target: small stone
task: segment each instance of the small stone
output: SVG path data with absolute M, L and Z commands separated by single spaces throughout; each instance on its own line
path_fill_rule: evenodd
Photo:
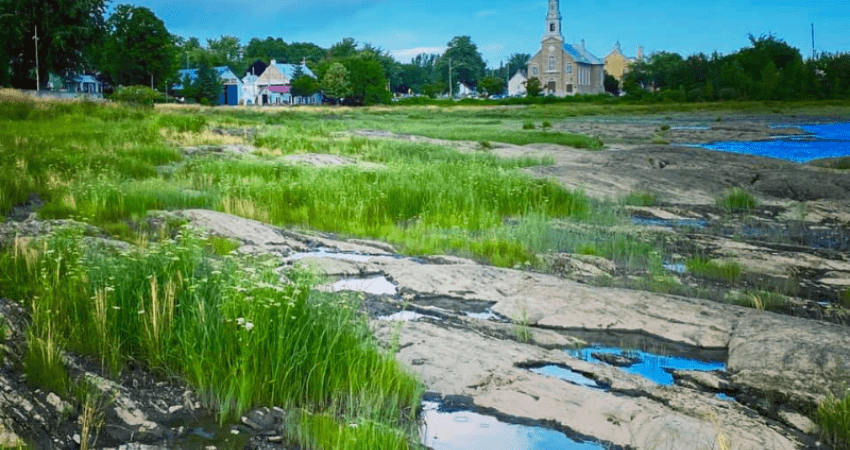
M 272 436 L 267 439 L 269 442 L 278 443 L 283 441 L 283 436 L 279 435 L 275 436 Z
M 47 395 L 46 400 L 59 414 L 64 414 L 69 412 L 72 410 L 72 406 L 67 402 L 63 400 L 57 395 L 51 392 Z
M 78 444 L 78 445 L 81 444 L 81 437 L 80 435 L 75 433 L 72 438 L 74 442 Z
M 231 434 L 234 435 L 239 435 L 239 430 L 235 428 L 232 428 L 230 431 Z
M 184 408 L 182 405 L 176 405 L 168 408 L 168 412 L 169 414 L 173 414 L 180 411 Z

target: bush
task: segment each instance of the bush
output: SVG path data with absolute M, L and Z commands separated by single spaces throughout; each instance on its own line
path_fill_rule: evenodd
M 154 104 L 160 96 L 159 92 L 144 86 L 121 86 L 123 87 L 118 87 L 112 97 L 116 101 L 134 106 L 153 107 Z
M 529 122 L 531 121 L 526 121 L 523 125 L 523 129 L 526 130 L 532 130 L 536 128 L 534 124 L 535 123 Z
M 654 194 L 644 191 L 633 191 L 622 198 L 622 203 L 626 205 L 633 206 L 654 206 L 657 202 L 657 198 Z
M 733 188 L 720 197 L 716 201 L 716 206 L 725 210 L 728 212 L 748 212 L 752 210 L 756 207 L 757 203 L 756 199 L 748 192 L 740 188 Z
M 843 399 L 838 399 L 831 395 L 819 404 L 817 415 L 817 421 L 821 429 L 821 434 L 824 439 L 837 450 L 850 450 L 850 389 Z

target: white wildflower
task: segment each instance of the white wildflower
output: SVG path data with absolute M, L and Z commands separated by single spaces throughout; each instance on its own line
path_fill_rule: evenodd
M 251 322 L 246 322 L 244 326 L 245 330 L 250 332 L 254 327 L 254 324 Z

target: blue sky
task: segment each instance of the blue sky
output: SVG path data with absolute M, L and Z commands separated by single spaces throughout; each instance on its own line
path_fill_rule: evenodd
M 238 36 L 245 45 L 253 37 L 281 37 L 287 42 L 312 42 L 326 48 L 348 36 L 360 43 L 368 42 L 390 52 L 401 62 L 408 62 L 418 51 L 440 52 L 454 36 L 470 35 L 490 67 L 497 67 L 513 53 L 536 53 L 543 33 L 548 0 L 466 0 L 328 0 L 320 1 L 274 0 L 270 2 L 249 0 L 131 0 L 132 4 L 149 8 L 164 21 L 170 32 L 186 37 L 195 36 L 202 40 L 227 35 Z M 603 58 L 618 40 L 627 55 L 634 56 L 638 45 L 643 46 L 647 54 L 658 51 L 673 51 L 685 56 L 699 52 L 728 54 L 748 45 L 748 34 L 760 35 L 772 33 L 800 50 L 805 58 L 811 55 L 811 23 L 815 24 L 816 51 L 850 52 L 850 0 L 751 1 L 713 0 L 701 1 L 661 0 L 642 2 L 621 0 L 599 1 L 561 1 L 564 36 L 568 42 L 586 41 L 587 49 Z

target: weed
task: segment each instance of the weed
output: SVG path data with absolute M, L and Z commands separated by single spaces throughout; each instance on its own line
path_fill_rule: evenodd
M 207 240 L 209 250 L 216 255 L 222 256 L 227 255 L 236 250 L 242 245 L 238 242 L 230 239 L 217 236 L 210 236 Z
M 523 343 L 528 343 L 532 341 L 533 337 L 530 331 L 529 325 L 529 321 L 526 308 L 522 308 L 512 319 L 514 336 L 517 341 Z
M 536 129 L 536 127 L 534 123 L 529 121 L 527 121 L 523 123 L 523 130 L 532 130 Z
M 658 201 L 657 197 L 653 194 L 649 192 L 645 191 L 633 191 L 621 198 L 621 203 L 625 205 L 634 206 L 640 206 L 647 207 L 651 206 L 656 205 Z
M 541 126 L 544 130 L 552 128 L 552 126 L 551 122 L 547 121 L 543 121 Z
M 730 293 L 726 296 L 725 300 L 731 303 L 764 311 L 781 311 L 787 306 L 787 297 L 778 293 L 763 291 L 760 290 L 743 293 L 735 292 Z
M 665 132 L 670 130 L 671 129 L 670 125 L 665 124 L 660 127 L 660 131 Z
M 735 262 L 719 262 L 702 257 L 695 257 L 687 260 L 686 265 L 688 271 L 694 275 L 713 280 L 731 283 L 737 282 L 741 278 L 742 272 L 741 266 Z
M 479 142 L 479 147 L 483 150 L 490 150 L 494 148 L 491 142 L 489 141 L 483 141 Z
M 839 304 L 844 307 L 846 308 L 850 308 L 850 289 L 843 291 L 839 296 Z
M 97 440 L 102 426 L 104 422 L 104 415 L 105 409 L 113 400 L 109 395 L 102 392 L 95 386 L 86 381 L 76 386 L 76 395 L 81 405 L 78 420 L 80 427 L 80 449 L 87 449 L 96 448 Z
M 820 427 L 822 437 L 837 450 L 846 450 L 850 449 L 850 389 L 845 394 L 843 398 L 840 399 L 831 394 L 819 404 L 817 414 L 817 421 Z
M 0 367 L 4 366 L 5 360 L 5 342 L 7 338 L 7 330 L 5 324 L 0 323 Z
M 669 145 L 670 143 L 671 142 L 659 134 L 654 134 L 653 139 L 652 137 L 651 143 L 657 145 Z
M 747 212 L 751 211 L 757 206 L 757 202 L 753 195 L 741 188 L 734 188 L 729 190 L 720 197 L 716 199 L 716 206 L 725 210 L 730 213 Z

